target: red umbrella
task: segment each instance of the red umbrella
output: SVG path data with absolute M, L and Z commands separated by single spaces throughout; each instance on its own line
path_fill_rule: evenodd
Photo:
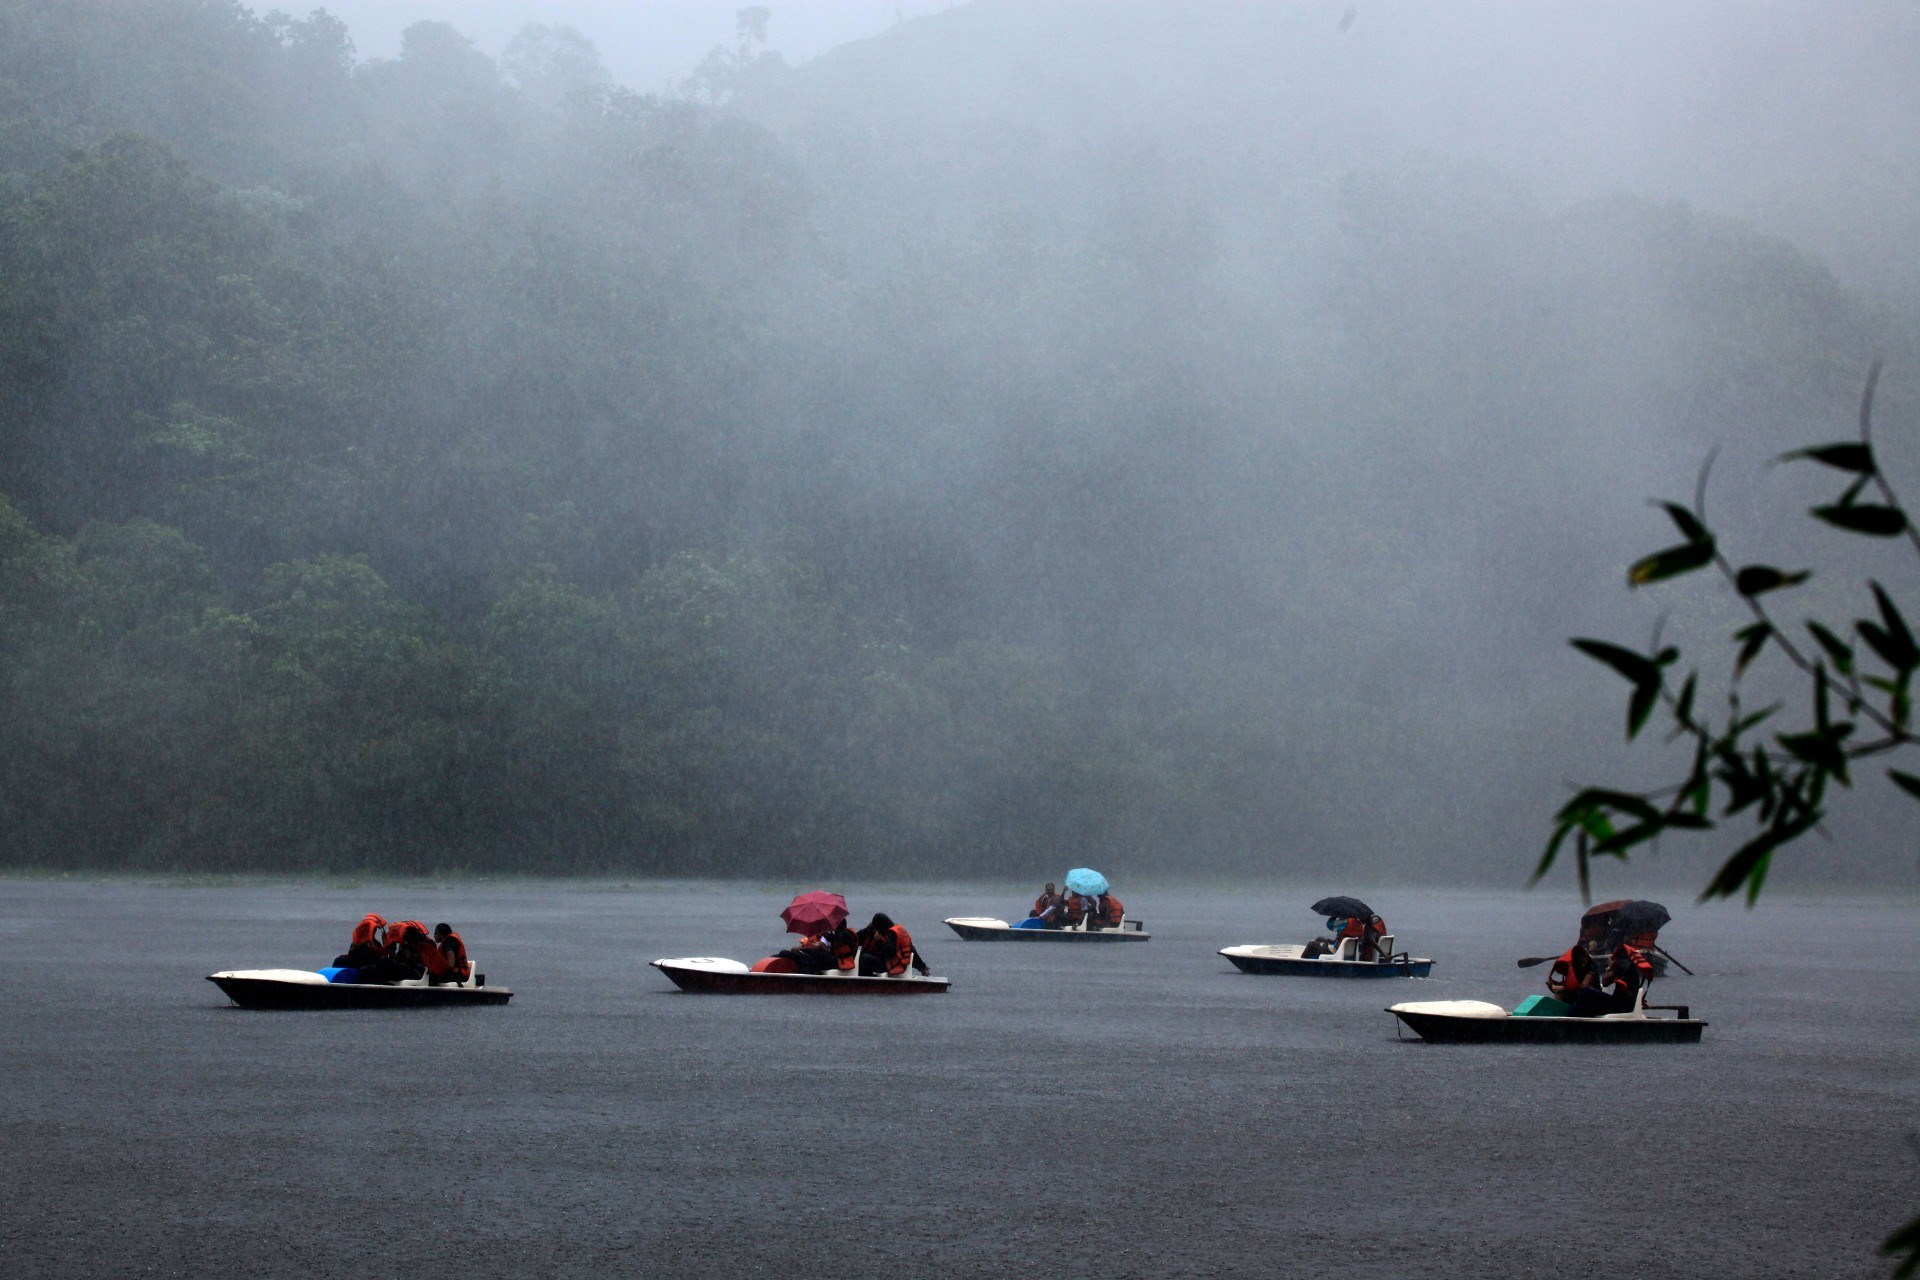
M 790 905 L 782 911 L 781 916 L 789 932 L 805 935 L 821 934 L 837 928 L 844 923 L 848 915 L 848 907 L 843 895 L 821 891 L 809 891 L 796 896 Z

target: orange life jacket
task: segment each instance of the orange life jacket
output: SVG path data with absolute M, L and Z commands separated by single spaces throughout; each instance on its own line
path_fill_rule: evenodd
M 905 973 L 911 963 L 913 956 L 913 945 L 911 937 L 905 927 L 895 924 L 891 931 L 894 938 L 892 953 L 887 962 L 887 971 L 890 976 L 899 976 Z
M 436 949 L 426 928 L 419 920 L 391 922 L 387 927 L 388 953 L 400 959 L 416 963 L 426 964 L 420 953 Z
M 1551 990 L 1563 991 L 1569 995 L 1583 988 L 1599 986 L 1598 974 L 1590 956 L 1583 947 L 1577 944 L 1554 961 L 1548 975 L 1547 984 Z
M 1035 901 L 1030 916 L 1038 917 L 1044 915 L 1048 909 L 1063 901 L 1058 894 L 1048 894 L 1043 892 Z
M 1070 925 L 1078 925 L 1090 911 L 1092 902 L 1077 893 L 1069 893 L 1064 900 L 1064 923 Z
M 1638 990 L 1654 973 L 1653 965 L 1643 952 L 1631 945 L 1622 942 L 1613 952 L 1609 966 L 1609 974 L 1614 980 L 1628 982 L 1630 990 Z
M 421 961 L 430 975 L 438 977 L 450 974 L 462 983 L 470 979 L 472 969 L 463 941 L 457 933 L 450 930 L 446 940 L 430 939 L 430 944 L 421 948 Z
M 1337 940 L 1343 940 L 1347 938 L 1359 938 L 1363 937 L 1365 927 L 1364 923 L 1356 917 L 1347 917 L 1341 931 L 1337 936 Z
M 386 923 L 378 914 L 368 913 L 353 927 L 350 940 L 350 948 L 366 945 L 380 946 L 376 936 Z
M 1116 895 L 1104 894 L 1097 900 L 1102 909 L 1096 917 L 1100 923 L 1109 928 L 1119 928 L 1124 916 L 1124 906 Z
M 1375 960 L 1379 958 L 1378 940 L 1386 934 L 1387 930 L 1384 920 L 1376 913 L 1362 926 L 1361 943 L 1359 950 L 1359 958 L 1363 960 Z
M 835 967 L 842 971 L 851 971 L 855 968 L 857 951 L 859 946 L 857 935 L 843 925 L 826 936 L 825 941 L 830 945 Z

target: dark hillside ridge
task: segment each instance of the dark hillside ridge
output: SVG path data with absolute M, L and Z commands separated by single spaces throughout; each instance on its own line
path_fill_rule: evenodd
M 1672 488 L 1716 442 L 1752 462 L 1847 414 L 1867 353 L 1888 355 L 1888 422 L 1912 402 L 1913 328 L 1857 300 L 1815 258 L 1742 222 L 1635 195 L 1559 204 L 1497 166 L 1398 150 L 1342 161 L 1371 124 L 1316 117 L 1318 80 L 1265 89 L 1226 130 L 1194 83 L 1235 30 L 1192 29 L 1149 85 L 1111 84 L 1111 52 L 1071 8 L 966 7 L 751 85 L 717 108 L 612 89 L 585 50 L 504 69 L 440 23 L 413 28 L 398 60 L 353 66 L 340 28 L 213 3 L 0 2 L 0 864 L 69 867 L 557 871 L 768 876 L 1021 875 L 1087 862 L 1108 871 L 1519 878 L 1560 782 L 1593 758 L 1564 727 L 1609 700 L 1560 640 L 1611 625 L 1619 568 L 1643 540 L 1638 498 Z M 1301 10 L 1262 35 L 1308 66 L 1340 46 Z M 1032 115 L 950 105 L 1006 31 L 1026 41 L 979 94 Z M 1150 134 L 1133 128 L 1141 110 L 1186 102 Z M 1287 130 L 1260 133 L 1285 91 Z M 1872 866 L 1886 839 L 1847 845 Z

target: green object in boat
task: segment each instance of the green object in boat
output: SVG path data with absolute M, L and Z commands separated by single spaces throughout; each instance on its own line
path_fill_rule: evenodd
M 1513 1010 L 1513 1016 L 1533 1016 L 1537 1017 L 1568 1016 L 1571 1012 L 1571 1006 L 1549 995 L 1534 994 L 1519 1003 Z

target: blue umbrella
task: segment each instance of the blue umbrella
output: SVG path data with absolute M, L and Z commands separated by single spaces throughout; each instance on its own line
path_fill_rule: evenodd
M 1107 879 L 1100 873 L 1089 868 L 1077 868 L 1067 872 L 1063 881 L 1069 890 L 1083 896 L 1095 896 L 1108 892 L 1109 886 Z

